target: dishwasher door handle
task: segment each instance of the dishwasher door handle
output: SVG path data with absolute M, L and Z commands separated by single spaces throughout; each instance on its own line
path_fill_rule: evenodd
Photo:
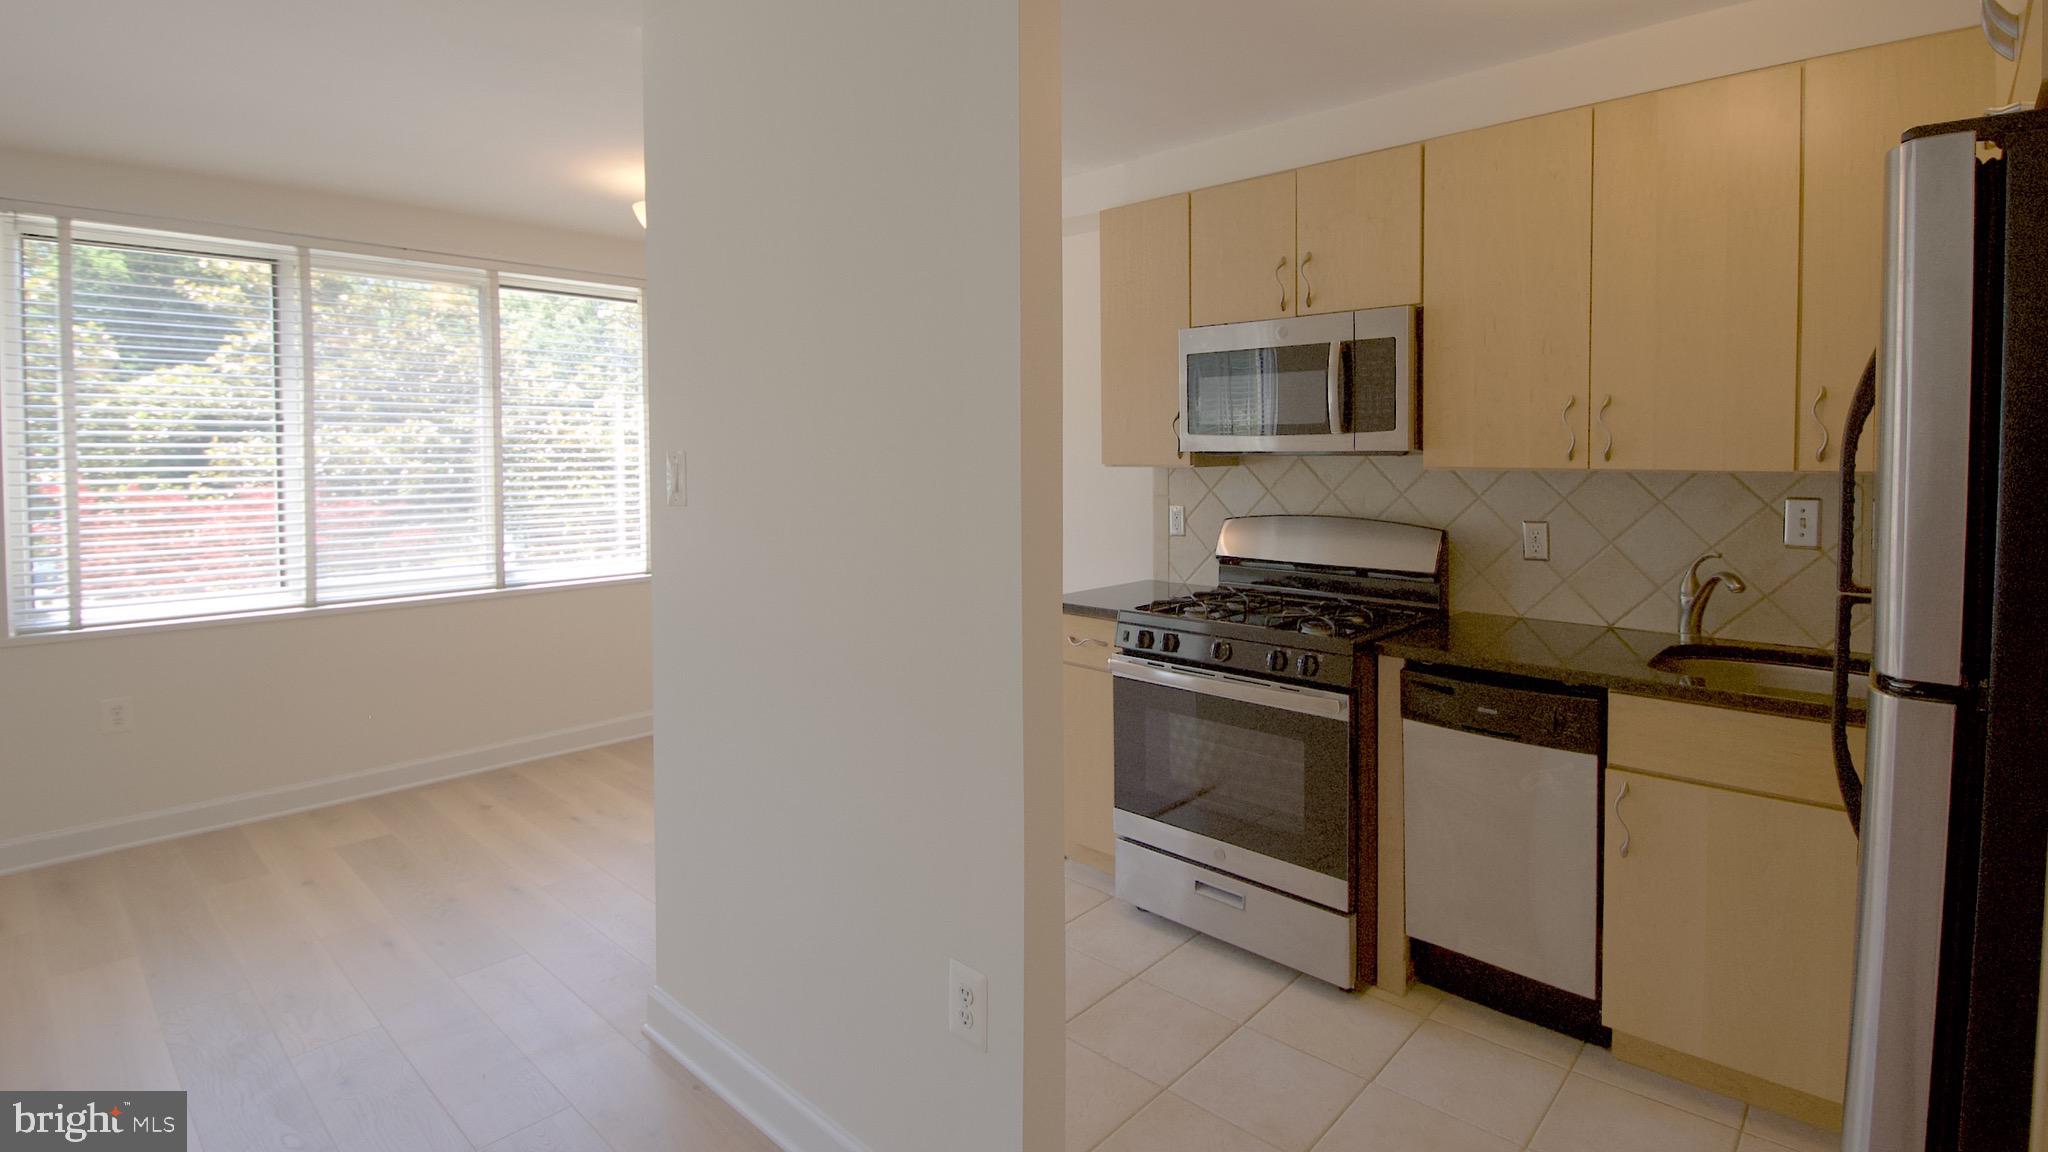
M 1625 858 L 1629 855 L 1630 845 L 1630 831 L 1621 814 L 1621 804 L 1628 794 L 1629 783 L 1624 779 L 1612 805 L 1614 818 L 1622 833 L 1618 851 L 1621 857 Z

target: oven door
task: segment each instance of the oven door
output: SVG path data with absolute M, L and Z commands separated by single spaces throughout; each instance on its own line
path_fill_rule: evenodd
M 1180 450 L 1187 452 L 1273 452 L 1318 453 L 1351 452 L 1354 446 L 1345 381 L 1345 350 L 1354 333 L 1353 313 L 1336 314 L 1184 329 L 1180 336 Z
M 1118 655 L 1107 661 L 1114 678 L 1115 831 L 1120 836 L 1334 909 L 1348 912 L 1354 834 L 1351 701 L 1344 693 L 1277 683 Z

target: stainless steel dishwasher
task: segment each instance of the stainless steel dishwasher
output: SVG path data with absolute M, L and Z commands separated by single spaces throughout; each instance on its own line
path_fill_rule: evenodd
M 1545 685 L 1477 673 L 1412 667 L 1402 673 L 1406 924 L 1419 979 L 1491 1006 L 1584 1038 L 1606 1042 L 1598 1013 L 1603 697 L 1597 691 Z

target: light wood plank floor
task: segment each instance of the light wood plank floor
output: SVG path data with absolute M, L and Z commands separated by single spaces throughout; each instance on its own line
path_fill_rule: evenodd
M 651 742 L 640 740 L 0 878 L 0 1085 L 15 1089 L 186 1089 L 193 1149 L 400 1152 L 655 1152 L 775 1152 L 772 1144 L 639 1032 L 655 954 Z

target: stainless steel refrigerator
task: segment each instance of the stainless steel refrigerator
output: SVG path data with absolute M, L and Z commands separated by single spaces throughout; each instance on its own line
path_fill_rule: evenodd
M 2033 1105 L 2048 838 L 2048 317 L 2048 112 L 2025 112 L 1915 129 L 1890 156 L 1882 336 L 1873 379 L 1878 420 L 1871 588 L 1860 587 L 1845 513 L 1837 665 L 1847 666 L 1848 612 L 1867 600 L 1873 621 L 1866 769 L 1860 787 L 1849 767 L 1841 697 L 1837 704 L 1838 767 L 1852 815 L 1860 814 L 1862 880 L 1844 1135 L 1851 1152 L 1933 1149 L 2014 1152 L 2027 1147 Z M 1845 512 L 1852 501 L 1853 456 L 1843 461 Z

